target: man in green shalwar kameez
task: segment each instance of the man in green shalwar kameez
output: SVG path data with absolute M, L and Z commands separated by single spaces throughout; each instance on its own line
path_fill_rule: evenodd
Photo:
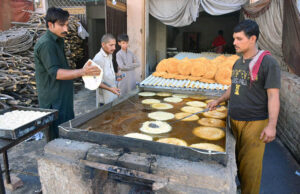
M 35 65 L 38 99 L 40 108 L 53 109 L 57 109 L 59 112 L 58 120 L 55 121 L 51 127 L 50 132 L 50 138 L 53 139 L 58 137 L 58 125 L 69 120 L 74 118 L 73 101 L 73 79 L 87 75 L 95 76 L 100 74 L 100 70 L 88 63 L 81 69 L 70 69 L 64 50 L 64 38 L 67 34 L 69 13 L 59 8 L 50 7 L 47 11 L 45 19 L 48 30 L 37 42 L 34 48 Z

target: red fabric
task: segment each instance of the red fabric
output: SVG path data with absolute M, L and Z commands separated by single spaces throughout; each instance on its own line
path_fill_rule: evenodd
M 212 46 L 216 47 L 221 46 L 226 44 L 226 42 L 223 36 L 219 35 L 219 36 L 215 38 L 212 44 Z
M 251 71 L 249 72 L 253 75 L 251 76 L 250 77 L 250 82 L 252 82 L 256 79 L 261 63 L 264 57 L 264 56 L 268 55 L 272 55 L 271 54 L 268 50 L 265 50 L 259 57 L 254 66 L 251 73 Z

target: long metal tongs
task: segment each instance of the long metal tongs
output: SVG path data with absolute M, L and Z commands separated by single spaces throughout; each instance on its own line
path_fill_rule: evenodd
M 180 119 L 174 120 L 176 121 L 168 122 L 169 126 L 170 125 L 182 120 L 190 117 L 194 115 L 209 111 L 209 108 L 207 108 L 203 110 L 189 115 L 184 117 Z M 153 128 L 157 128 L 159 127 L 158 125 L 154 123 L 150 123 L 149 126 L 149 127 Z M 221 107 L 220 105 L 217 105 L 216 108 Z

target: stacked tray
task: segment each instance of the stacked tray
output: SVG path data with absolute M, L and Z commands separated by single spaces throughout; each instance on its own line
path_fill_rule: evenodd
M 23 136 L 32 131 L 38 128 L 48 124 L 56 120 L 58 116 L 58 112 L 57 110 L 43 109 L 37 108 L 17 107 L 13 107 L 8 109 L 7 109 L 0 112 L 0 115 L 1 119 L 5 118 L 5 123 L 1 120 L 0 127 L 0 138 L 12 139 L 16 139 Z M 33 119 L 23 120 L 19 122 L 17 119 L 22 119 L 22 115 L 26 116 L 27 113 L 31 113 L 34 112 L 36 117 Z M 13 114 L 9 114 L 11 113 L 18 113 L 14 118 Z M 11 125 L 7 123 L 16 123 L 16 125 Z M 6 116 L 9 115 L 8 117 Z
M 198 91 L 205 90 L 218 90 L 222 91 L 227 90 L 229 86 L 215 83 L 206 83 L 198 81 L 184 80 L 171 79 L 167 79 L 160 77 L 156 77 L 151 75 L 148 77 L 138 85 L 142 88 L 155 88 L 172 89 L 176 89 L 174 88 L 185 90 L 190 90 L 195 91 L 200 90 Z

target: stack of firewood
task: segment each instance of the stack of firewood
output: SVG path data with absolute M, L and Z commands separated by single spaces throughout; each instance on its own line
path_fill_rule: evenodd
M 14 55 L 2 52 L 0 55 L 0 96 L 2 108 L 5 108 L 5 103 L 9 105 L 17 105 L 30 106 L 37 107 L 37 99 L 36 84 L 34 74 L 34 64 L 29 57 L 23 57 L 19 55 Z
M 38 106 L 35 76 L 33 48 L 36 42 L 47 30 L 43 15 L 33 12 L 29 21 L 25 23 L 17 22 L 12 22 L 15 26 L 8 31 L 0 32 L 0 109 L 6 108 L 8 106 L 17 105 L 37 107 Z M 82 47 L 83 41 L 77 34 L 77 30 L 79 19 L 72 16 L 69 19 L 69 32 L 65 40 L 65 48 L 66 56 L 69 62 L 69 64 L 72 68 L 76 68 L 76 63 L 84 57 L 84 50 Z M 75 81 L 75 87 L 83 85 L 80 78 Z M 12 34 L 14 38 L 6 39 L 1 37 L 10 37 Z
M 80 61 L 84 56 L 83 41 L 78 35 L 77 30 L 79 25 L 78 22 L 81 21 L 77 18 L 72 16 L 69 19 L 69 30 L 68 34 L 65 38 L 65 48 L 66 56 L 68 60 L 70 66 L 75 69 L 76 67 L 76 63 Z

